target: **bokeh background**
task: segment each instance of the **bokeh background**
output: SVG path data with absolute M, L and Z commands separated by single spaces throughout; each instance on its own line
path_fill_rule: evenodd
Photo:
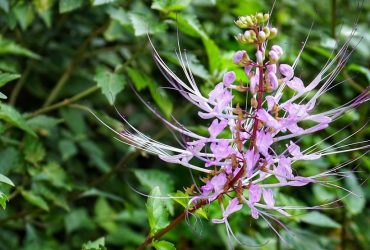
M 232 64 L 232 52 L 242 48 L 233 38 L 239 31 L 233 22 L 237 16 L 270 11 L 273 1 L 249 0 L 134 0 L 0 0 L 0 85 L 1 89 L 0 118 L 0 222 L 0 250 L 23 249 L 134 249 L 143 242 L 149 231 L 147 215 L 147 194 L 158 185 L 163 195 L 170 195 L 193 184 L 188 169 L 162 162 L 157 158 L 120 143 L 113 134 L 84 108 L 89 108 L 108 124 L 118 130 L 122 129 L 122 121 L 112 104 L 140 131 L 166 143 L 177 145 L 171 133 L 140 101 L 128 84 L 132 84 L 142 97 L 170 120 L 171 114 L 194 131 L 206 134 L 208 122 L 198 118 L 195 109 L 174 92 L 154 64 L 147 33 L 162 56 L 179 75 L 183 76 L 176 58 L 177 30 L 181 48 L 185 50 L 190 66 L 203 93 L 208 93 L 221 79 L 224 71 L 235 69 L 241 78 L 241 71 Z M 357 32 L 350 44 L 351 49 L 356 47 L 350 60 L 336 80 L 345 82 L 320 99 L 320 105 L 323 110 L 332 108 L 344 103 L 360 93 L 369 85 L 370 75 L 370 2 L 346 0 L 278 0 L 271 21 L 280 31 L 274 42 L 285 49 L 284 61 L 292 64 L 313 24 L 309 39 L 296 72 L 307 82 L 313 78 L 356 26 Z M 312 162 L 295 164 L 295 170 L 307 176 L 334 167 L 347 160 L 363 157 L 346 167 L 348 178 L 331 181 L 356 193 L 358 197 L 352 195 L 331 205 L 331 209 L 311 212 L 293 211 L 291 218 L 282 220 L 295 236 L 290 237 L 278 224 L 272 224 L 287 240 L 283 241 L 262 221 L 252 220 L 247 209 L 232 216 L 230 222 L 235 234 L 245 245 L 236 249 L 251 249 L 256 245 L 263 249 L 370 249 L 370 223 L 368 174 L 370 169 L 370 156 L 363 151 L 340 154 Z M 191 217 L 162 238 L 179 249 L 229 249 L 225 228 L 221 225 L 215 225 L 200 215 Z M 347 143 L 370 139 L 370 128 L 366 123 L 370 117 L 369 104 L 365 104 L 356 110 L 348 113 L 323 132 L 302 138 L 301 145 L 307 147 L 346 127 L 319 147 L 321 149 L 341 140 L 361 128 Z M 311 206 L 336 200 L 346 195 L 343 190 L 315 185 L 299 188 L 283 188 L 276 193 L 278 204 Z M 166 213 L 161 215 L 165 223 L 184 210 L 180 202 L 168 199 L 163 201 Z M 204 210 L 208 217 L 216 217 L 220 211 L 211 205 Z M 163 244 L 165 248 L 157 249 L 173 249 L 171 244 Z M 199 183 L 199 175 L 194 173 L 195 181 Z

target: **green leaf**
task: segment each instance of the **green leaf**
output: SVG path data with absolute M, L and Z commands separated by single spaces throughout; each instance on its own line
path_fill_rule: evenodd
M 138 13 L 129 13 L 129 18 L 133 26 L 134 30 L 135 36 L 140 36 L 148 34 L 154 34 L 164 32 L 167 28 L 167 27 L 166 23 L 161 22 L 149 15 L 140 14 Z
M 43 13 L 43 12 L 47 11 L 52 8 L 55 2 L 54 0 L 33 0 L 33 3 L 39 13 Z
M 60 152 L 62 156 L 63 161 L 65 161 L 69 159 L 73 156 L 78 152 L 77 148 L 74 142 L 64 139 L 66 140 L 63 140 L 59 141 L 58 146 Z
M 6 13 L 9 12 L 9 4 L 8 0 L 0 0 L 0 8 L 4 10 Z
M 42 171 L 41 171 L 37 174 L 34 176 L 34 180 L 46 181 L 50 183 L 53 186 L 66 189 L 66 190 L 70 190 L 71 189 L 69 184 L 68 183 L 67 178 L 68 180 L 67 175 L 63 168 L 57 163 L 55 162 L 49 162 L 48 164 L 42 167 Z
M 175 197 L 172 199 L 174 200 L 182 206 L 187 209 L 189 208 L 189 203 L 188 203 L 190 199 L 188 194 L 184 192 L 178 190 L 176 193 L 171 194 L 171 197 Z M 198 208 L 195 213 L 198 215 L 202 216 L 203 218 L 208 219 L 208 218 L 207 214 L 203 208 Z
M 169 225 L 168 213 L 165 207 L 163 200 L 156 197 L 161 197 L 161 192 L 159 187 L 157 185 L 150 193 L 147 203 L 147 212 L 150 229 L 150 234 L 152 235 Z
M 114 2 L 117 0 L 91 0 L 92 5 L 94 6 L 101 5 Z
M 93 229 L 95 226 L 88 214 L 86 209 L 75 209 L 71 211 L 68 215 L 64 217 L 64 221 L 66 230 L 68 234 L 69 234 L 79 229 Z
M 103 172 L 107 172 L 110 170 L 110 166 L 104 159 L 104 152 L 99 148 L 101 147 L 97 146 L 101 144 L 97 144 L 92 141 L 88 140 L 87 140 L 79 143 L 79 144 L 82 148 L 89 159 L 89 164 L 97 167 Z
M 93 241 L 94 242 L 89 241 L 82 246 L 82 250 L 107 250 L 107 248 L 105 246 L 105 238 L 103 237 Z
M 8 184 L 8 185 L 15 186 L 13 182 L 7 177 L 1 174 L 0 175 L 0 182 Z
M 38 137 L 28 124 L 22 115 L 15 109 L 12 106 L 1 103 L 0 104 L 0 119 L 1 119 L 18 128 L 22 130 L 35 137 Z
M 343 201 L 347 210 L 351 213 L 350 214 L 354 215 L 358 214 L 362 212 L 365 206 L 366 201 L 364 196 L 364 192 L 362 188 L 358 182 L 355 175 L 353 173 L 349 172 L 348 171 L 346 179 L 345 177 L 345 188 L 346 188 L 355 194 L 349 194 Z
M 196 15 L 192 14 L 176 15 L 176 13 L 170 13 L 169 17 L 175 20 L 177 24 L 179 29 L 181 32 L 194 37 L 202 37 L 207 38 L 207 34 L 204 31 Z
M 175 245 L 173 243 L 166 241 L 162 240 L 160 241 L 154 241 L 152 244 L 153 247 L 157 250 L 176 250 Z
M 206 37 L 202 37 L 202 40 L 207 52 L 208 59 L 208 63 L 210 72 L 214 73 L 219 67 L 221 61 L 221 57 L 219 48 L 218 47 L 212 39 Z
M 191 0 L 154 0 L 151 6 L 151 8 L 159 10 L 165 12 L 177 11 L 181 10 L 185 8 L 190 5 Z
M 0 55 L 5 54 L 17 55 L 24 56 L 34 59 L 41 59 L 41 57 L 37 54 L 17 44 L 11 40 L 10 40 L 3 38 L 0 34 Z
M 7 99 L 7 96 L 5 95 L 1 92 L 0 93 L 0 99 Z
M 22 30 L 26 30 L 28 26 L 30 26 L 32 23 L 35 17 L 33 7 L 31 4 L 21 3 L 23 2 L 18 2 L 18 3 L 13 9 L 14 16 L 15 16 L 22 29 Z
M 81 7 L 83 5 L 84 1 L 85 0 L 60 0 L 59 3 L 59 13 L 62 13 L 69 12 Z
M 41 142 L 33 137 L 29 136 L 27 136 L 24 143 L 25 144 L 24 151 L 25 159 L 35 165 L 42 160 L 43 160 L 46 154 L 45 148 L 44 147 Z
M 114 7 L 113 6 L 107 9 L 107 13 L 109 14 L 110 18 L 116 21 L 120 24 L 124 26 L 125 26 L 130 24 L 130 20 L 128 14 L 123 8 L 120 8 Z
M 171 101 L 169 99 L 165 91 L 158 86 L 156 82 L 144 73 L 132 68 L 128 68 L 127 71 L 128 74 L 130 79 L 134 84 L 137 90 L 139 91 L 148 87 L 150 91 L 151 95 L 155 102 L 164 113 L 167 118 L 169 117 L 173 110 L 173 105 Z
M 341 226 L 340 224 L 333 220 L 329 217 L 322 213 L 315 211 L 307 214 L 306 214 L 300 218 L 300 220 L 308 224 L 309 224 L 322 227 L 333 228 L 340 228 Z
M 161 171 L 152 169 L 153 170 L 139 170 L 137 169 L 133 171 L 135 175 L 138 179 L 142 186 L 146 187 L 150 190 L 158 186 L 161 191 L 163 195 L 167 196 L 168 195 L 172 192 L 174 191 L 174 185 L 173 178 L 168 174 Z M 175 214 L 174 213 L 173 204 L 172 200 L 168 199 L 163 201 L 171 215 Z
M 113 232 L 117 231 L 118 227 L 114 220 L 115 220 L 116 213 L 112 207 L 109 204 L 106 199 L 102 198 L 99 198 L 96 202 L 94 207 L 95 221 L 99 226 L 103 228 L 107 231 L 112 233 Z
M 106 97 L 111 105 L 113 105 L 115 101 L 116 95 L 123 90 L 126 83 L 124 75 L 111 72 L 104 68 L 100 67 L 99 67 L 96 74 L 94 79 L 97 83 L 97 85 L 101 88 L 102 92 Z
M 16 74 L 4 73 L 0 73 L 0 87 L 4 86 L 7 83 L 13 80 L 17 79 L 22 75 Z
M 151 80 L 146 74 L 144 74 L 133 68 L 127 67 L 127 72 L 130 79 L 134 84 L 137 90 L 140 91 L 146 88 Z
M 6 209 L 6 202 L 8 201 L 8 197 L 2 192 L 0 190 L 0 206 L 4 209 Z
M 42 197 L 35 194 L 31 191 L 21 190 L 21 193 L 24 198 L 30 203 L 46 211 L 49 211 L 49 207 L 47 203 Z

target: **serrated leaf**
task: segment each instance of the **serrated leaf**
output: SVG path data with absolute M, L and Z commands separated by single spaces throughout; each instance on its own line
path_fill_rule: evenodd
M 94 224 L 88 214 L 86 209 L 77 209 L 73 210 L 68 214 L 64 218 L 65 227 L 68 234 L 79 229 L 92 229 L 94 228 Z
M 139 170 L 137 169 L 133 171 L 135 175 L 138 179 L 142 186 L 146 187 L 150 190 L 158 186 L 160 189 L 163 195 L 169 195 L 169 193 L 174 191 L 174 184 L 173 180 L 169 174 L 162 172 L 158 170 Z M 169 198 L 168 200 L 163 200 L 170 214 L 174 214 L 173 204 L 172 202 Z
M 111 7 L 107 9 L 107 13 L 109 14 L 110 18 L 116 21 L 120 24 L 125 26 L 130 24 L 130 20 L 128 14 L 123 8 Z
M 85 0 L 60 0 L 59 3 L 59 13 L 62 13 L 69 12 L 81 7 L 83 5 L 84 1 Z
M 8 198 L 4 193 L 0 191 L 0 206 L 4 209 L 6 209 L 6 204 L 8 200 Z
M 60 152 L 62 156 L 62 159 L 65 161 L 69 159 L 77 153 L 78 151 L 76 146 L 75 143 L 69 140 L 61 140 L 60 142 L 59 140 L 58 147 Z
M 21 193 L 24 198 L 30 203 L 46 211 L 49 211 L 49 207 L 47 203 L 42 197 L 35 194 L 31 191 L 21 190 Z
M 322 227 L 333 228 L 340 228 L 341 226 L 340 224 L 333 220 L 329 217 L 322 213 L 315 211 L 307 214 L 306 214 L 300 218 L 300 220 L 308 224 L 309 224 Z
M 36 164 L 42 160 L 43 160 L 46 154 L 45 148 L 44 147 L 41 142 L 33 137 L 29 136 L 27 136 L 24 143 L 25 145 L 23 152 L 24 152 L 25 158 L 28 161 L 34 164 Z
M 15 186 L 13 182 L 7 177 L 1 174 L 0 175 L 0 182 L 8 184 L 8 185 Z
M 93 241 L 94 242 L 89 241 L 82 246 L 82 250 L 107 250 L 107 248 L 105 246 L 105 238 L 103 237 Z
M 154 241 L 152 244 L 153 247 L 157 250 L 176 250 L 175 245 L 173 243 L 166 241 L 162 240 L 160 241 Z
M 96 84 L 100 87 L 102 92 L 106 97 L 111 105 L 113 105 L 115 101 L 116 95 L 124 89 L 126 82 L 124 75 L 111 72 L 107 69 L 100 67 L 99 67 L 96 74 L 94 80 L 98 83 Z
M 129 13 L 129 18 L 133 26 L 134 30 L 135 36 L 140 36 L 148 34 L 154 34 L 164 32 L 167 28 L 167 27 L 166 23 L 161 22 L 157 20 L 149 15 L 147 15 L 136 13 Z
M 152 9 L 156 9 L 164 12 L 177 11 L 181 10 L 187 7 L 191 2 L 191 0 L 154 0 L 151 6 Z
M 152 235 L 164 228 L 170 223 L 168 219 L 168 213 L 165 207 L 164 203 L 162 199 L 158 199 L 157 197 L 161 197 L 162 194 L 159 187 L 158 186 L 154 188 L 151 190 L 147 203 L 147 212 L 150 229 L 150 234 Z
M 35 178 L 33 179 L 41 181 L 46 181 L 50 183 L 53 186 L 66 189 L 66 190 L 70 190 L 70 187 L 67 180 L 67 175 L 63 168 L 55 162 L 49 162 L 49 163 L 42 167 L 42 171 L 41 171 L 33 177 Z
M 181 191 L 177 191 L 176 193 L 171 194 L 171 197 L 173 197 L 173 201 L 174 200 L 186 209 L 190 208 L 189 207 L 189 203 L 188 203 L 190 199 L 188 194 L 185 193 Z M 195 213 L 198 215 L 202 216 L 203 218 L 208 219 L 208 218 L 207 214 L 203 208 L 198 208 Z
M 37 54 L 17 44 L 11 40 L 10 40 L 3 38 L 0 34 L 0 55 L 3 54 L 19 55 L 28 57 L 34 59 L 41 59 L 41 57 Z
M 15 109 L 12 106 L 1 103 L 0 104 L 0 119 L 1 119 L 18 128 L 22 130 L 35 137 L 38 137 L 28 124 L 22 115 Z
M 14 80 L 19 78 L 22 75 L 16 74 L 4 73 L 0 73 L 0 87 L 4 86 L 7 83 Z

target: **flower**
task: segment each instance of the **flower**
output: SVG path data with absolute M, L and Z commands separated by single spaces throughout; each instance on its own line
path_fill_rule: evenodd
M 198 192 L 192 195 L 190 205 L 219 201 L 223 219 L 212 219 L 215 224 L 225 223 L 229 231 L 227 220 L 230 215 L 242 209 L 245 203 L 249 208 L 254 219 L 261 217 L 276 218 L 272 215 L 277 212 L 284 216 L 290 216 L 285 210 L 294 208 L 305 209 L 286 204 L 276 205 L 272 189 L 285 186 L 298 187 L 322 182 L 324 177 L 336 175 L 335 171 L 339 170 L 343 165 L 317 175 L 309 176 L 301 176 L 292 169 L 296 161 L 315 160 L 327 155 L 369 148 L 370 146 L 367 141 L 346 145 L 333 145 L 327 149 L 316 151 L 309 148 L 302 150 L 297 144 L 300 137 L 325 129 L 341 115 L 370 100 L 370 87 L 353 100 L 339 107 L 319 113 L 315 108 L 321 95 L 329 91 L 335 78 L 349 57 L 347 55 L 348 45 L 354 34 L 349 39 L 310 83 L 306 84 L 295 75 L 296 62 L 292 65 L 280 63 L 281 57 L 284 53 L 279 45 L 266 46 L 277 33 L 276 28 L 265 26 L 269 16 L 258 13 L 256 15 L 240 17 L 236 23 L 244 32 L 236 36 L 237 40 L 243 44 L 249 43 L 256 46 L 256 61 L 251 60 L 245 50 L 237 51 L 232 59 L 236 65 L 244 69 L 245 76 L 249 79 L 248 83 L 241 83 L 243 88 L 232 84 L 238 80 L 234 71 L 227 71 L 222 79 L 206 97 L 201 93 L 180 51 L 179 57 L 181 66 L 184 70 L 188 83 L 181 80 L 165 63 L 153 46 L 154 58 L 159 67 L 174 89 L 178 91 L 186 99 L 200 109 L 198 115 L 203 119 L 213 119 L 208 128 L 209 136 L 196 134 L 177 121 L 173 124 L 164 118 L 144 101 L 144 104 L 170 128 L 188 138 L 180 148 L 161 143 L 144 135 L 133 127 L 124 119 L 131 129 L 116 133 L 123 142 L 158 156 L 166 162 L 178 164 L 206 175 L 205 182 Z M 235 91 L 246 92 L 252 107 L 241 109 L 242 105 L 233 105 Z M 286 87 L 294 90 L 294 95 L 283 98 Z M 218 138 L 223 131 L 232 135 L 228 138 Z M 202 165 L 194 165 L 193 158 L 202 161 Z M 228 201 L 227 209 L 223 208 L 223 198 Z

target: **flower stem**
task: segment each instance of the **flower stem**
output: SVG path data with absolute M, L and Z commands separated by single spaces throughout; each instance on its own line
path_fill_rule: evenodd
M 147 237 L 143 244 L 142 244 L 136 249 L 139 250 L 143 250 L 148 246 L 155 240 L 157 240 L 159 239 L 168 232 L 185 219 L 188 213 L 194 213 L 194 212 L 208 203 L 208 201 L 209 200 L 205 199 L 200 202 L 190 209 L 184 211 L 179 215 L 166 227 L 161 230 L 155 234 Z

